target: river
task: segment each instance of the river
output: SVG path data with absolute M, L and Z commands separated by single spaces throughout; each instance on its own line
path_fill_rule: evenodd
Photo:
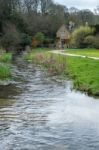
M 13 72 L 13 79 L 9 85 L 0 86 L 0 150 L 99 150 L 99 100 L 88 96 L 80 92 L 71 89 L 72 86 L 70 81 L 61 81 L 53 77 L 46 75 L 42 69 L 31 64 L 24 63 L 17 60 L 17 66 L 15 63 L 12 68 Z

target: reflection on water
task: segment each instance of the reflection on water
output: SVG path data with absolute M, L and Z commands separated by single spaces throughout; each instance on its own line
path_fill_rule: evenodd
M 0 99 L 0 108 L 7 107 L 12 105 L 13 107 L 13 104 L 15 101 L 16 100 L 8 99 Z
M 68 81 L 63 82 L 57 81 L 53 78 L 47 77 L 39 68 L 32 65 L 28 65 L 24 64 L 23 66 L 14 66 L 13 69 L 14 81 L 8 86 L 0 87 L 0 150 L 98 150 L 99 148 L 99 101 L 89 97 L 79 92 L 71 91 L 70 87 L 70 82 Z
M 17 96 L 21 91 L 20 92 L 21 88 L 20 90 L 16 85 L 12 84 L 8 84 L 10 85 L 0 85 L 0 99 L 7 99 L 13 96 Z

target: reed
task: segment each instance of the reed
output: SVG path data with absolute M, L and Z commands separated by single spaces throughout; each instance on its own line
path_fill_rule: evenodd
M 67 68 L 66 62 L 66 58 L 65 56 L 57 55 L 47 52 L 43 52 L 45 53 L 33 53 L 29 54 L 27 58 L 30 63 L 31 61 L 36 64 L 41 65 L 48 70 L 48 72 L 52 75 L 65 75 L 66 73 L 66 66 Z

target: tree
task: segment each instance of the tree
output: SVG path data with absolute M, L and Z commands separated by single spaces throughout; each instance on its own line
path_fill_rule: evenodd
M 76 8 L 73 7 L 69 9 L 66 6 L 56 3 L 55 4 L 53 0 L 0 0 L 0 37 L 1 41 L 3 41 L 5 36 L 9 35 L 8 34 L 9 26 L 5 24 L 9 24 L 12 25 L 15 29 L 17 33 L 16 36 L 17 37 L 21 40 L 20 45 L 21 46 L 27 43 L 28 40 L 25 39 L 27 39 L 31 36 L 35 38 L 34 36 L 39 32 L 44 34 L 44 35 L 50 39 L 55 40 L 57 31 L 62 24 L 65 24 L 71 28 L 72 25 L 76 27 L 78 27 L 85 24 L 87 21 L 89 25 L 99 24 L 99 17 L 98 13 L 95 14 L 89 10 L 80 10 Z M 10 29 L 10 34 L 12 34 L 11 36 L 16 32 L 12 32 L 14 31 Z M 97 8 L 97 13 L 98 11 L 98 6 Z M 7 30 L 7 32 L 4 31 Z M 19 39 L 15 40 L 18 41 L 18 40 Z
M 85 9 L 80 11 L 79 10 L 78 15 L 81 21 L 82 25 L 85 25 L 86 22 L 88 22 L 88 24 L 91 24 L 89 25 L 94 24 L 95 18 L 94 20 L 94 15 L 90 10 L 86 9 Z
M 7 24 L 4 30 L 4 34 L 1 40 L 1 44 L 3 47 L 4 49 L 5 47 L 6 52 L 15 50 L 19 47 L 20 41 L 20 37 L 19 33 L 16 29 L 16 27 L 12 24 Z
M 24 0 L 24 7 L 25 7 L 27 12 L 29 13 L 33 12 L 37 13 L 38 12 L 39 0 Z

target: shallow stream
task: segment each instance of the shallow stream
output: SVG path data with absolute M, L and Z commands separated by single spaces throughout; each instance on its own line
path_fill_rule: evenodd
M 60 81 L 54 77 L 50 77 L 43 72 L 40 68 L 30 64 L 21 61 L 21 62 L 17 60 L 13 67 L 13 81 L 8 85 L 0 86 L 0 150 L 99 150 L 99 99 L 92 98 L 84 94 L 71 89 L 71 81 Z

